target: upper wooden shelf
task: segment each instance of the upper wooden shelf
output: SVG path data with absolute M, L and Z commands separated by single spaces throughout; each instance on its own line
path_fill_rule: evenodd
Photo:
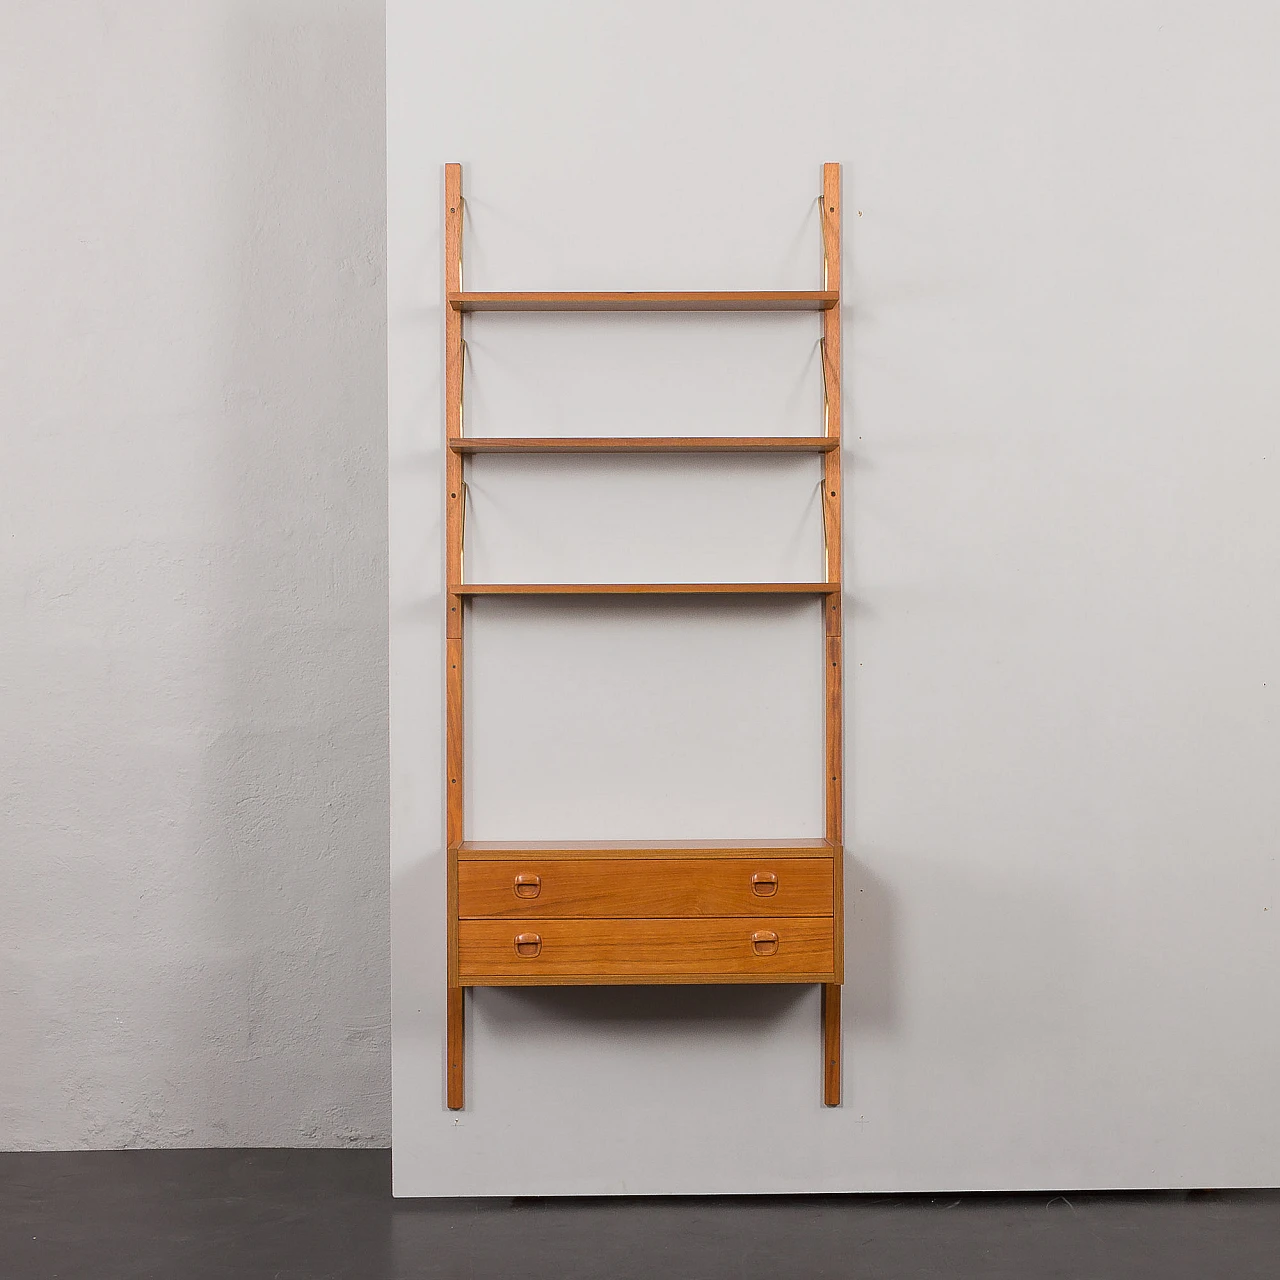
M 608 311 L 652 311 L 663 312 L 720 311 L 764 312 L 769 311 L 825 311 L 839 306 L 838 291 L 685 291 L 681 292 L 449 292 L 446 297 L 450 306 L 457 311 L 555 312 Z
M 450 437 L 449 448 L 461 453 L 492 453 L 511 454 L 534 453 L 677 453 L 690 452 L 723 453 L 823 453 L 839 449 L 840 441 L 833 437 L 659 437 L 553 437 L 549 438 L 499 437 Z
M 841 591 L 840 583 L 768 582 L 747 583 L 627 583 L 519 584 L 471 584 L 451 585 L 447 589 L 450 594 L 466 595 L 613 595 L 652 594 L 656 595 L 769 594 L 829 595 Z

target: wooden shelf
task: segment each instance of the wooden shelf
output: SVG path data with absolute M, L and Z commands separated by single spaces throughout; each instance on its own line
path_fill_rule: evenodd
M 661 858 L 682 857 L 731 859 L 764 855 L 773 858 L 798 858 L 833 857 L 839 848 L 821 837 L 794 839 L 728 840 L 540 841 L 464 841 L 455 848 L 460 860 L 484 861 L 503 860 L 513 857 L 536 855 L 538 859 L 630 858 Z
M 479 454 L 576 453 L 825 453 L 840 448 L 839 439 L 823 436 L 786 437 L 551 437 L 547 438 L 501 437 L 453 437 L 448 440 L 449 448 L 461 453 Z
M 625 583 L 521 584 L 470 584 L 450 585 L 447 590 L 450 594 L 463 595 L 702 595 L 720 594 L 828 595 L 840 592 L 839 583 L 758 582 L 754 583 Z
M 639 292 L 448 292 L 448 305 L 455 311 L 552 312 L 648 311 L 665 312 L 710 312 L 825 311 L 839 306 L 838 291 L 693 291 Z

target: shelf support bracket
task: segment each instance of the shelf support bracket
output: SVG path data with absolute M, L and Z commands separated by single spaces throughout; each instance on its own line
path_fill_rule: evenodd
M 459 585 L 465 584 L 465 540 L 467 513 L 469 502 L 469 485 L 464 479 L 461 483 L 461 512 L 459 536 L 458 571 L 458 579 Z
M 836 375 L 834 371 L 829 370 L 829 363 L 826 337 L 819 340 L 823 393 L 823 435 L 828 438 L 833 434 L 830 427 L 832 397 L 831 393 L 832 385 L 836 380 Z M 834 433 L 838 436 L 839 430 Z
M 825 475 L 818 480 L 817 490 L 821 515 L 823 546 L 823 579 L 829 581 L 829 544 L 828 511 L 825 494 L 826 479 Z

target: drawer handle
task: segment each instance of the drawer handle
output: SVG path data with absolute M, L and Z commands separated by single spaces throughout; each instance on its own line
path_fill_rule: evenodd
M 752 933 L 751 942 L 753 950 L 757 956 L 771 956 L 777 952 L 779 941 L 778 935 L 774 931 L 763 930 Z
M 775 895 L 778 889 L 778 878 L 776 874 L 771 872 L 758 872 L 751 876 L 751 885 L 752 891 L 756 896 L 767 897 Z
M 540 935 L 533 933 L 523 933 L 516 935 L 514 942 L 516 954 L 523 958 L 534 958 L 538 956 L 541 950 L 542 942 Z
M 541 884 L 540 876 L 536 874 L 520 874 L 515 876 L 513 888 L 514 893 L 518 898 L 531 899 L 539 896 Z

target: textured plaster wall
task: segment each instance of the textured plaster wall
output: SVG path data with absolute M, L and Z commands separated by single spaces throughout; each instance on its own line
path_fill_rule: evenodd
M 0 59 L 0 409 L 0 1147 L 385 1144 L 389 1133 L 385 532 L 384 25 L 381 0 L 113 0 L 8 0 Z

